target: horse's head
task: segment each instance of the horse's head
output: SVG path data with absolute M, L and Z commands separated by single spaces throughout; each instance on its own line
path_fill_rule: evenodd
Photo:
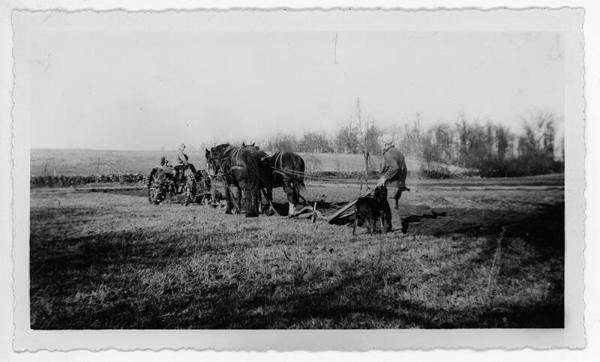
M 246 144 L 244 141 L 242 144 L 242 148 L 249 147 L 251 147 L 257 150 L 258 152 L 260 149 L 260 147 L 255 145 L 255 142 L 254 142 L 251 144 Z
M 258 155 L 258 156 L 261 162 L 265 161 L 266 160 L 270 157 L 269 154 L 264 151 L 260 150 L 257 147 Z
M 211 148 L 210 150 L 206 149 L 205 155 L 207 163 L 208 174 L 212 177 L 216 176 L 220 170 L 221 166 L 221 161 L 225 154 L 225 151 L 229 148 L 229 144 L 222 144 Z
M 216 148 L 212 148 L 211 150 L 206 149 L 205 155 L 206 159 L 207 169 L 208 174 L 212 177 L 216 176 L 220 168 L 220 166 L 219 161 L 220 157 L 217 157 L 213 151 Z

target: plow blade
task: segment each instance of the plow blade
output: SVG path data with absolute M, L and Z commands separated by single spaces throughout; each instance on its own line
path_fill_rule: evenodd
M 357 203 L 358 199 L 355 200 L 348 203 L 342 207 L 332 215 L 328 218 L 328 223 L 333 224 L 335 224 L 354 213 L 354 210 L 351 208 Z
M 344 219 L 345 219 L 353 215 L 354 211 L 353 207 L 357 202 L 360 197 L 364 197 L 368 196 L 372 194 L 374 190 L 372 190 L 367 193 L 362 195 L 358 198 L 348 203 L 343 206 L 332 215 L 328 218 L 328 223 L 333 224 L 337 224 L 344 223 Z

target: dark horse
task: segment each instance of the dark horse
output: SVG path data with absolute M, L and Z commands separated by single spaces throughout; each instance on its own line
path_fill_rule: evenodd
M 251 146 L 234 147 L 227 144 L 222 144 L 206 150 L 206 158 L 208 167 L 208 171 L 211 176 L 221 176 L 225 184 L 225 195 L 227 202 L 226 214 L 231 214 L 232 204 L 232 197 L 229 185 L 236 186 L 237 190 L 236 197 L 237 201 L 236 208 L 239 213 L 242 199 L 241 191 L 243 190 L 246 198 L 246 217 L 254 217 L 258 216 L 258 206 L 260 198 L 260 174 L 259 163 L 260 161 L 257 149 Z
M 285 193 L 289 202 L 289 207 L 288 216 L 293 216 L 295 213 L 295 206 L 299 203 L 300 197 L 304 200 L 301 195 L 300 192 L 305 190 L 304 179 L 305 164 L 303 159 L 295 153 L 291 152 L 277 152 L 270 156 L 263 151 L 259 151 L 261 160 L 260 164 L 261 176 L 261 186 L 265 191 L 265 196 L 269 205 L 272 201 L 272 192 L 273 188 L 283 187 Z

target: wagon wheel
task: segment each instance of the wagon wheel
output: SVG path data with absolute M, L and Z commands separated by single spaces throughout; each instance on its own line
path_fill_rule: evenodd
M 158 204 L 165 199 L 165 194 L 162 186 L 162 182 L 159 176 L 153 175 L 149 184 L 148 189 L 148 199 L 151 204 Z

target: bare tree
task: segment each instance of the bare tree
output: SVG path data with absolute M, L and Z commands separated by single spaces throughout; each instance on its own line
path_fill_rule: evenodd
M 298 143 L 296 139 L 293 135 L 285 134 L 278 134 L 269 138 L 267 141 L 266 149 L 272 151 L 295 151 Z
M 337 152 L 344 153 L 358 153 L 360 148 L 360 144 L 358 131 L 351 121 L 346 125 L 339 129 L 336 135 L 335 142 Z
M 309 132 L 304 134 L 302 140 L 298 145 L 298 150 L 302 152 L 312 152 L 327 153 L 333 151 L 325 134 L 321 133 L 313 132 Z
M 377 128 L 373 119 L 367 120 L 363 119 L 361 103 L 359 98 L 357 98 L 356 107 L 356 127 L 358 131 L 359 148 L 363 156 L 365 169 L 364 180 L 365 185 L 368 181 L 369 175 L 370 155 L 381 153 L 378 139 L 381 133 L 379 129 Z M 363 185 L 361 180 L 361 190 Z

